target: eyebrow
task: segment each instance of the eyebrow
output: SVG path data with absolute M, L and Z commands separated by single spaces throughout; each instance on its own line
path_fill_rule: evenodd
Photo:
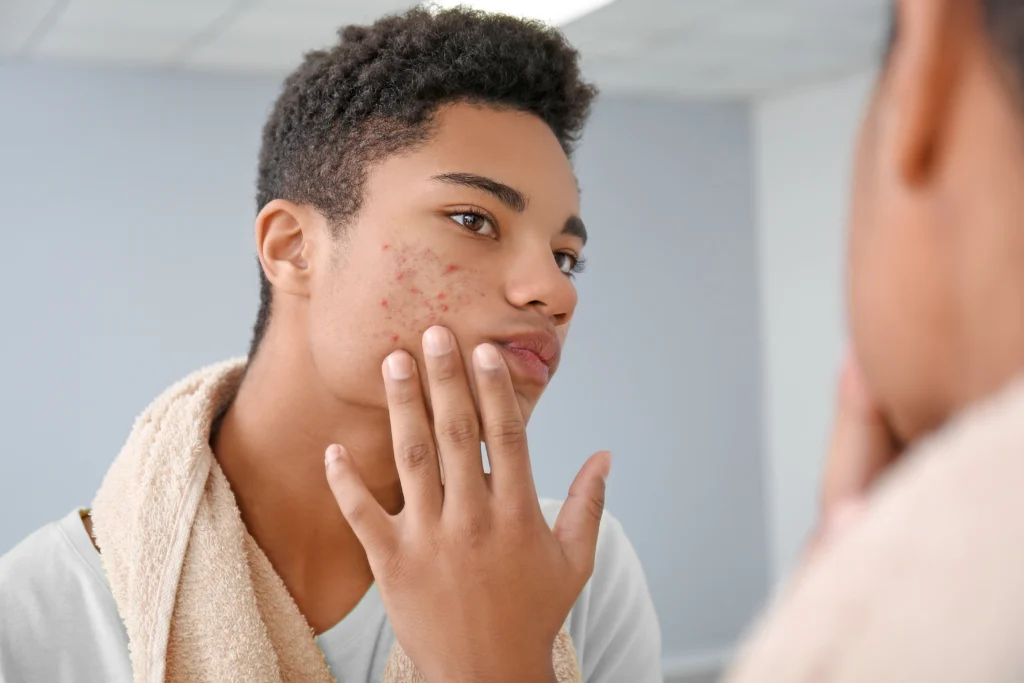
M 566 221 L 562 230 L 562 234 L 576 237 L 580 239 L 585 247 L 588 239 L 587 230 L 584 223 L 580 217 L 576 216 L 570 216 Z
M 525 194 L 510 186 L 488 177 L 470 173 L 453 172 L 434 176 L 432 179 L 439 182 L 480 190 L 490 194 L 510 209 L 517 213 L 525 212 L 529 202 Z M 574 236 L 581 240 L 585 246 L 589 235 L 581 218 L 577 216 L 569 216 L 564 225 L 560 234 Z
M 462 186 L 480 190 L 490 194 L 510 209 L 517 213 L 524 212 L 528 204 L 528 199 L 522 192 L 508 185 L 487 177 L 469 173 L 446 173 L 432 177 L 434 180 L 448 184 Z

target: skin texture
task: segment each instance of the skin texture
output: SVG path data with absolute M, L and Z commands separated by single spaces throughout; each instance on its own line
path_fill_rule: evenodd
M 566 271 L 584 246 L 579 234 L 565 234 L 566 223 L 579 213 L 578 190 L 569 161 L 549 128 L 536 116 L 457 103 L 437 112 L 431 137 L 418 148 L 386 159 L 370 169 L 362 209 L 335 236 L 331 225 L 312 207 L 274 199 L 256 218 L 255 237 L 263 269 L 276 291 L 268 333 L 213 442 L 214 450 L 231 483 L 246 523 L 317 633 L 332 627 L 351 610 L 374 580 L 366 553 L 339 510 L 324 473 L 324 451 L 332 443 L 345 444 L 354 469 L 378 503 L 393 514 L 403 508 L 403 492 L 395 462 L 387 400 L 380 370 L 383 359 L 398 348 L 422 363 L 421 335 L 428 326 L 441 323 L 453 332 L 467 358 L 476 345 L 526 333 L 548 333 L 563 343 L 577 302 L 575 284 Z M 525 199 L 524 206 L 510 207 L 491 192 L 434 178 L 446 174 L 476 174 L 515 188 Z M 518 413 L 527 420 L 546 386 L 513 362 L 511 378 Z M 487 221 L 463 215 L 470 211 L 487 216 Z M 454 432 L 468 429 L 464 424 L 446 426 Z
M 841 383 L 836 425 L 823 488 L 824 528 L 844 525 L 869 488 L 902 451 L 971 404 L 995 392 L 1024 369 L 1024 231 L 1020 226 L 1024 200 L 1024 153 L 1019 96 L 1012 74 L 986 33 L 979 3 L 950 0 L 900 0 L 898 40 L 861 130 L 857 148 L 848 251 L 849 311 L 854 346 Z

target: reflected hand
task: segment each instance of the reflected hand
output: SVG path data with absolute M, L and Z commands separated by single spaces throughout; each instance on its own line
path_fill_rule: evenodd
M 880 407 L 870 394 L 853 353 L 849 352 L 845 360 L 839 384 L 836 418 L 827 459 L 821 495 L 821 522 L 811 548 L 839 534 L 861 514 L 867 494 L 876 481 L 898 458 L 899 451 Z

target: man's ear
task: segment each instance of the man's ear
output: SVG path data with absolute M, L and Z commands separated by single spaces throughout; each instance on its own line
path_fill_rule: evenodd
M 258 256 L 264 272 L 276 291 L 307 298 L 310 292 L 311 256 L 316 241 L 314 220 L 315 213 L 307 207 L 301 206 L 287 200 L 275 199 L 263 207 L 255 221 L 255 233 Z
M 898 0 L 897 39 L 891 55 L 886 78 L 887 101 L 883 111 L 882 143 L 889 161 L 894 163 L 901 181 L 914 187 L 928 180 L 941 160 L 955 94 L 972 46 L 971 33 L 981 31 L 982 14 L 975 0 Z

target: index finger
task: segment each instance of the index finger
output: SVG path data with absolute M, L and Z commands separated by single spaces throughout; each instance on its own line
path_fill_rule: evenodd
M 529 456 L 525 423 L 514 390 L 509 371 L 499 351 L 491 344 L 482 344 L 473 351 L 473 365 L 482 424 L 491 473 L 490 482 L 495 494 L 508 500 L 517 500 L 521 502 L 536 501 L 537 497 Z

